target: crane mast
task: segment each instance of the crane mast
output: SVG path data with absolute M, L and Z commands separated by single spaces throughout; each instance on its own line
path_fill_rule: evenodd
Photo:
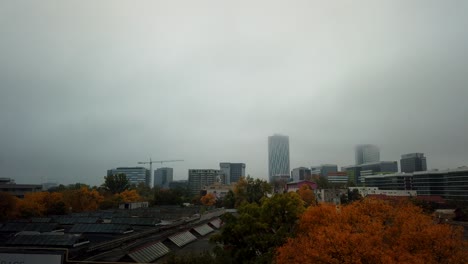
M 169 160 L 165 160 L 153 161 L 150 157 L 149 161 L 139 162 L 137 163 L 140 164 L 149 164 L 150 176 L 150 184 L 153 180 L 153 175 L 152 164 L 155 163 L 160 163 L 162 165 L 163 163 L 172 162 L 180 162 L 185 160 L 179 159 Z M 151 186 L 150 186 L 148 187 L 153 187 Z

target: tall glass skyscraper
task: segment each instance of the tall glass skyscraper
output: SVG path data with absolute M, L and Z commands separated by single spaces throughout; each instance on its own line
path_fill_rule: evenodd
M 362 145 L 360 145 L 356 146 L 355 151 L 355 157 L 356 165 L 360 165 L 366 163 L 380 162 L 380 152 L 378 147 L 374 145 L 366 144 Z
M 282 176 L 290 174 L 290 167 L 289 144 L 289 137 L 287 136 L 276 134 L 268 137 L 268 151 L 269 173 L 269 181 L 273 183 L 274 176 Z

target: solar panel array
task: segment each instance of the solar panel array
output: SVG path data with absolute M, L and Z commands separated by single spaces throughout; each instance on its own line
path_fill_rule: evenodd
M 52 218 L 48 217 L 33 217 L 32 219 L 31 217 L 31 222 L 36 223 L 47 223 L 51 222 Z
M 67 216 L 63 217 L 64 216 L 60 217 L 54 217 L 53 222 L 56 222 L 60 224 L 68 224 L 68 225 L 80 223 L 97 223 L 100 219 L 101 218 L 95 217 L 87 217 L 77 216 L 71 217 Z
M 31 231 L 46 232 L 50 232 L 55 230 L 60 229 L 58 224 L 56 223 L 30 223 L 12 222 L 8 222 L 10 223 L 6 223 L 0 228 L 0 232 L 9 233 L 11 233 L 23 231 Z
M 121 224 L 76 224 L 68 231 L 71 233 L 98 233 L 119 234 L 123 234 L 127 232 L 132 232 L 133 230 L 129 225 Z
M 209 224 L 203 224 L 205 225 L 198 226 L 193 228 L 196 232 L 202 236 L 204 236 L 209 233 L 214 231 L 214 229 L 209 226 L 207 225 Z
M 57 234 L 27 234 L 14 236 L 5 244 L 10 245 L 35 246 L 63 246 L 70 247 L 79 242 L 86 241 L 83 237 L 79 235 L 65 234 L 61 234 L 55 233 Z
M 196 238 L 193 234 L 188 231 L 183 232 L 179 233 L 178 233 L 169 237 L 169 241 L 170 240 L 177 245 L 177 246 L 182 247 L 187 244 L 195 240 L 196 240 Z
M 147 263 L 152 262 L 157 259 L 169 253 L 170 249 L 161 242 L 157 242 L 145 246 L 129 253 L 128 256 L 138 263 Z
M 123 218 L 113 218 L 111 219 L 111 223 L 122 224 L 126 224 L 138 226 L 155 226 L 162 221 L 159 221 L 161 220 L 155 218 L 137 217 L 125 217 Z

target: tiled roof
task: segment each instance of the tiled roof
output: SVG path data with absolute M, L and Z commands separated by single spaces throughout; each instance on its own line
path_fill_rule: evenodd
M 135 250 L 134 250 L 128 254 L 128 256 L 138 263 L 147 263 L 152 262 L 157 259 L 165 255 L 170 252 L 169 248 L 165 246 L 162 242 L 154 242 L 152 243 L 144 246 Z

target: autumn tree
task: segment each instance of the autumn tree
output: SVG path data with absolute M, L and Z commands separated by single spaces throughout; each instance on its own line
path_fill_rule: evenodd
M 4 220 L 12 218 L 16 212 L 17 198 L 9 193 L 5 192 L 0 192 L 0 221 L 4 221 Z
M 120 193 L 126 190 L 130 187 L 129 181 L 126 175 L 122 173 L 113 175 L 106 176 L 104 177 L 105 181 L 103 185 L 103 187 L 104 187 L 113 194 Z
M 207 193 L 206 195 L 202 196 L 200 200 L 203 205 L 207 206 L 211 206 L 215 204 L 216 202 L 216 198 L 214 194 L 212 193 Z
M 143 200 L 136 190 L 126 190 L 122 192 L 114 195 L 115 199 L 120 203 L 121 202 L 135 202 Z
M 23 199 L 18 200 L 17 207 L 18 216 L 25 218 L 40 216 L 48 215 L 55 214 L 53 215 L 66 214 L 66 207 L 64 202 L 62 193 L 38 192 L 32 193 L 26 193 Z
M 77 190 L 68 190 L 63 193 L 65 203 L 67 207 L 71 207 L 72 211 L 74 212 L 93 211 L 98 209 L 100 204 L 105 198 L 96 190 L 90 190 L 86 187 L 83 187 Z
M 423 213 L 422 209 L 407 202 L 398 204 L 367 198 L 338 208 L 334 205 L 322 205 L 308 208 L 301 218 L 295 237 L 289 239 L 287 243 L 277 249 L 276 263 L 435 263 L 468 263 L 467 242 L 463 240 L 463 230 L 444 224 L 435 224 L 430 216 Z
M 301 186 L 297 192 L 301 198 L 305 203 L 306 208 L 307 207 L 311 205 L 315 205 L 316 203 L 315 195 L 313 190 L 307 185 L 305 184 Z

